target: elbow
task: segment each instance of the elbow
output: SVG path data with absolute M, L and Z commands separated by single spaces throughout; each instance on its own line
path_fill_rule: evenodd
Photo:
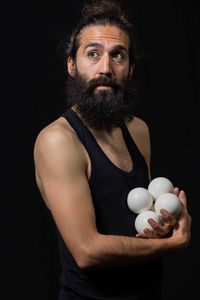
M 87 258 L 81 258 L 77 260 L 76 261 L 76 262 L 79 268 L 83 270 L 88 270 L 92 269 L 92 265 L 89 259 Z
M 95 262 L 97 261 L 91 253 L 92 252 L 89 251 L 80 253 L 79 254 L 75 259 L 75 260 L 77 264 L 80 269 L 87 270 L 94 269 L 97 263 Z
M 84 270 L 88 270 L 98 268 L 98 266 L 101 262 L 100 256 L 101 258 L 101 256 L 98 250 L 97 249 L 97 244 L 99 243 L 93 243 L 91 244 L 93 245 L 89 244 L 86 246 L 78 249 L 76 257 L 75 255 L 75 260 L 79 268 Z

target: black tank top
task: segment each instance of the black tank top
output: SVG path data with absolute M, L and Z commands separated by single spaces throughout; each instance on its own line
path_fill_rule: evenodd
M 133 162 L 133 167 L 131 171 L 127 172 L 114 165 L 99 146 L 94 137 L 87 127 L 72 109 L 68 109 L 62 116 L 66 119 L 77 134 L 79 138 L 89 155 L 91 162 L 91 175 L 89 180 L 89 184 L 93 201 L 96 217 L 96 223 L 98 231 L 102 234 L 108 235 L 136 236 L 136 231 L 134 225 L 135 219 L 137 215 L 130 211 L 127 205 L 127 196 L 129 191 L 136 187 L 148 187 L 148 169 L 144 159 L 133 140 L 124 122 L 121 123 L 122 134 Z M 59 232 L 58 233 L 58 238 L 61 261 L 62 273 L 60 279 L 61 288 L 59 296 L 59 300 L 84 299 L 98 300 L 102 299 L 109 300 L 127 300 L 152 299 L 149 297 L 154 297 L 154 299 L 159 299 L 160 288 L 162 273 L 160 261 L 132 266 L 128 268 L 85 270 L 78 267 L 74 259 L 68 250 Z

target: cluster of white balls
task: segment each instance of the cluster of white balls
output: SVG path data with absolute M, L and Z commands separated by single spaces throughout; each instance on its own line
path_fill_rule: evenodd
M 138 233 L 141 233 L 145 235 L 144 228 L 148 228 L 149 230 L 153 231 L 153 227 L 149 224 L 148 219 L 151 218 L 155 220 L 159 224 L 162 220 L 162 215 L 160 211 L 161 209 L 165 209 L 172 214 L 177 217 L 180 212 L 182 207 L 181 203 L 179 199 L 173 192 L 174 187 L 171 181 L 164 177 L 157 177 L 150 182 L 147 189 L 142 187 L 138 187 L 133 189 L 128 193 L 127 200 L 127 204 L 130 210 L 138 215 L 135 220 L 135 227 Z

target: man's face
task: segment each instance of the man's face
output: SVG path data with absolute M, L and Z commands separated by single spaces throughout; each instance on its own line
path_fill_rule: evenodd
M 68 70 L 70 75 L 67 85 L 68 100 L 74 105 L 76 105 L 76 109 L 89 127 L 99 130 L 103 129 L 110 131 L 119 125 L 119 120 L 129 118 L 133 116 L 134 96 L 134 87 L 131 81 L 131 74 L 133 70 L 129 63 L 129 37 L 125 32 L 114 26 L 103 26 L 96 25 L 85 28 L 80 35 L 80 45 L 78 49 L 75 62 L 72 58 L 68 58 Z
M 77 52 L 76 65 L 78 72 L 89 80 L 97 78 L 102 75 L 105 75 L 119 81 L 123 78 L 128 76 L 130 68 L 129 65 L 129 38 L 125 32 L 114 26 L 95 26 L 91 26 L 83 30 L 80 37 L 80 46 Z M 109 89 L 109 87 L 103 86 L 99 86 L 96 90 L 103 89 Z

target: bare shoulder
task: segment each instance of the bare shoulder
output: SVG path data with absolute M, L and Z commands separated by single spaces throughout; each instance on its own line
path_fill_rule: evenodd
M 35 143 L 33 157 L 34 155 L 35 173 L 36 181 L 43 198 L 47 206 L 50 207 L 53 201 L 51 199 L 54 192 L 49 192 L 53 187 L 60 186 L 59 188 L 64 190 L 64 186 L 68 188 L 68 192 L 75 182 L 87 179 L 87 173 L 88 163 L 85 149 L 78 138 L 78 136 L 65 119 L 61 117 L 41 130 L 36 139 Z
M 143 132 L 144 134 L 149 132 L 149 130 L 148 126 L 146 122 L 140 118 L 136 117 L 134 117 L 132 121 L 127 124 L 128 127 L 131 132 L 140 133 L 138 132 L 142 133 Z
M 135 136 L 137 135 L 142 138 L 149 135 L 149 128 L 146 122 L 140 118 L 138 117 L 134 117 L 134 119 L 129 123 L 127 125 L 130 132 L 132 134 Z
M 35 146 L 35 151 L 39 150 L 41 146 L 56 146 L 59 142 L 59 145 L 66 142 L 75 141 L 75 134 L 68 124 L 63 118 L 59 118 L 42 129 L 39 133 L 36 139 Z
M 84 160 L 85 156 L 84 150 L 82 145 L 75 132 L 64 118 L 60 117 L 55 121 L 50 124 L 41 130 L 36 139 L 34 147 L 34 156 L 36 168 L 39 169 L 40 164 L 42 160 L 46 160 L 48 159 L 50 163 L 53 157 L 55 162 L 60 160 L 60 163 L 64 159 L 69 159 L 67 160 L 73 159 L 74 162 L 76 159 L 79 164 Z

